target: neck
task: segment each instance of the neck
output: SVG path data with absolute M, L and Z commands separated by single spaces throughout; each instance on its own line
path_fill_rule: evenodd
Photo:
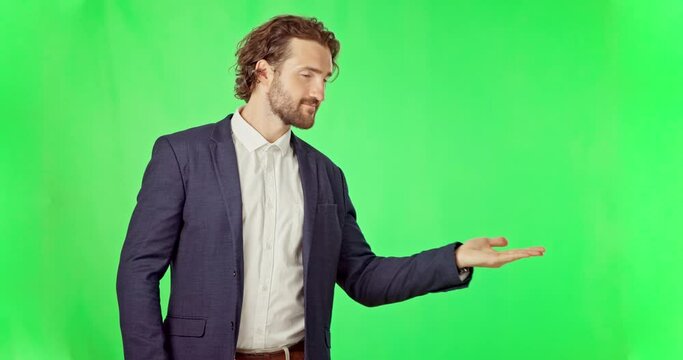
M 253 97 L 250 100 L 240 112 L 241 116 L 269 142 L 273 143 L 290 129 L 290 125 L 286 125 L 278 116 L 273 113 L 268 103 Z

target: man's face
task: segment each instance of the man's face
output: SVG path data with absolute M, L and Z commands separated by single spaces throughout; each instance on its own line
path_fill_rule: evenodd
M 313 126 L 316 112 L 324 99 L 325 86 L 328 78 L 331 74 L 332 66 L 331 54 L 328 48 L 313 41 L 294 38 L 289 41 L 290 56 L 277 68 L 267 96 L 272 110 L 285 124 L 294 126 L 303 129 L 307 129 Z

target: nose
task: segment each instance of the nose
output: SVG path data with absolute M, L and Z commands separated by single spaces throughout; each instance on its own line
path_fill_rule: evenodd
M 325 97 L 325 84 L 324 82 L 316 83 L 311 92 L 310 96 L 314 98 L 319 102 L 317 103 L 322 103 Z

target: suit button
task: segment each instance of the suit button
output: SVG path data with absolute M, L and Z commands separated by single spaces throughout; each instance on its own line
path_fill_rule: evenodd
M 236 277 L 237 273 L 236 271 L 233 271 L 232 274 L 233 277 Z
M 230 322 L 231 326 L 231 330 L 234 331 L 234 322 L 232 321 Z

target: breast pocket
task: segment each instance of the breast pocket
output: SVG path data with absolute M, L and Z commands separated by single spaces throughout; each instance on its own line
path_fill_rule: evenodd
M 316 228 L 323 231 L 323 235 L 335 237 L 341 235 L 341 230 L 338 215 L 338 205 L 333 203 L 327 204 L 317 204 L 316 221 Z

